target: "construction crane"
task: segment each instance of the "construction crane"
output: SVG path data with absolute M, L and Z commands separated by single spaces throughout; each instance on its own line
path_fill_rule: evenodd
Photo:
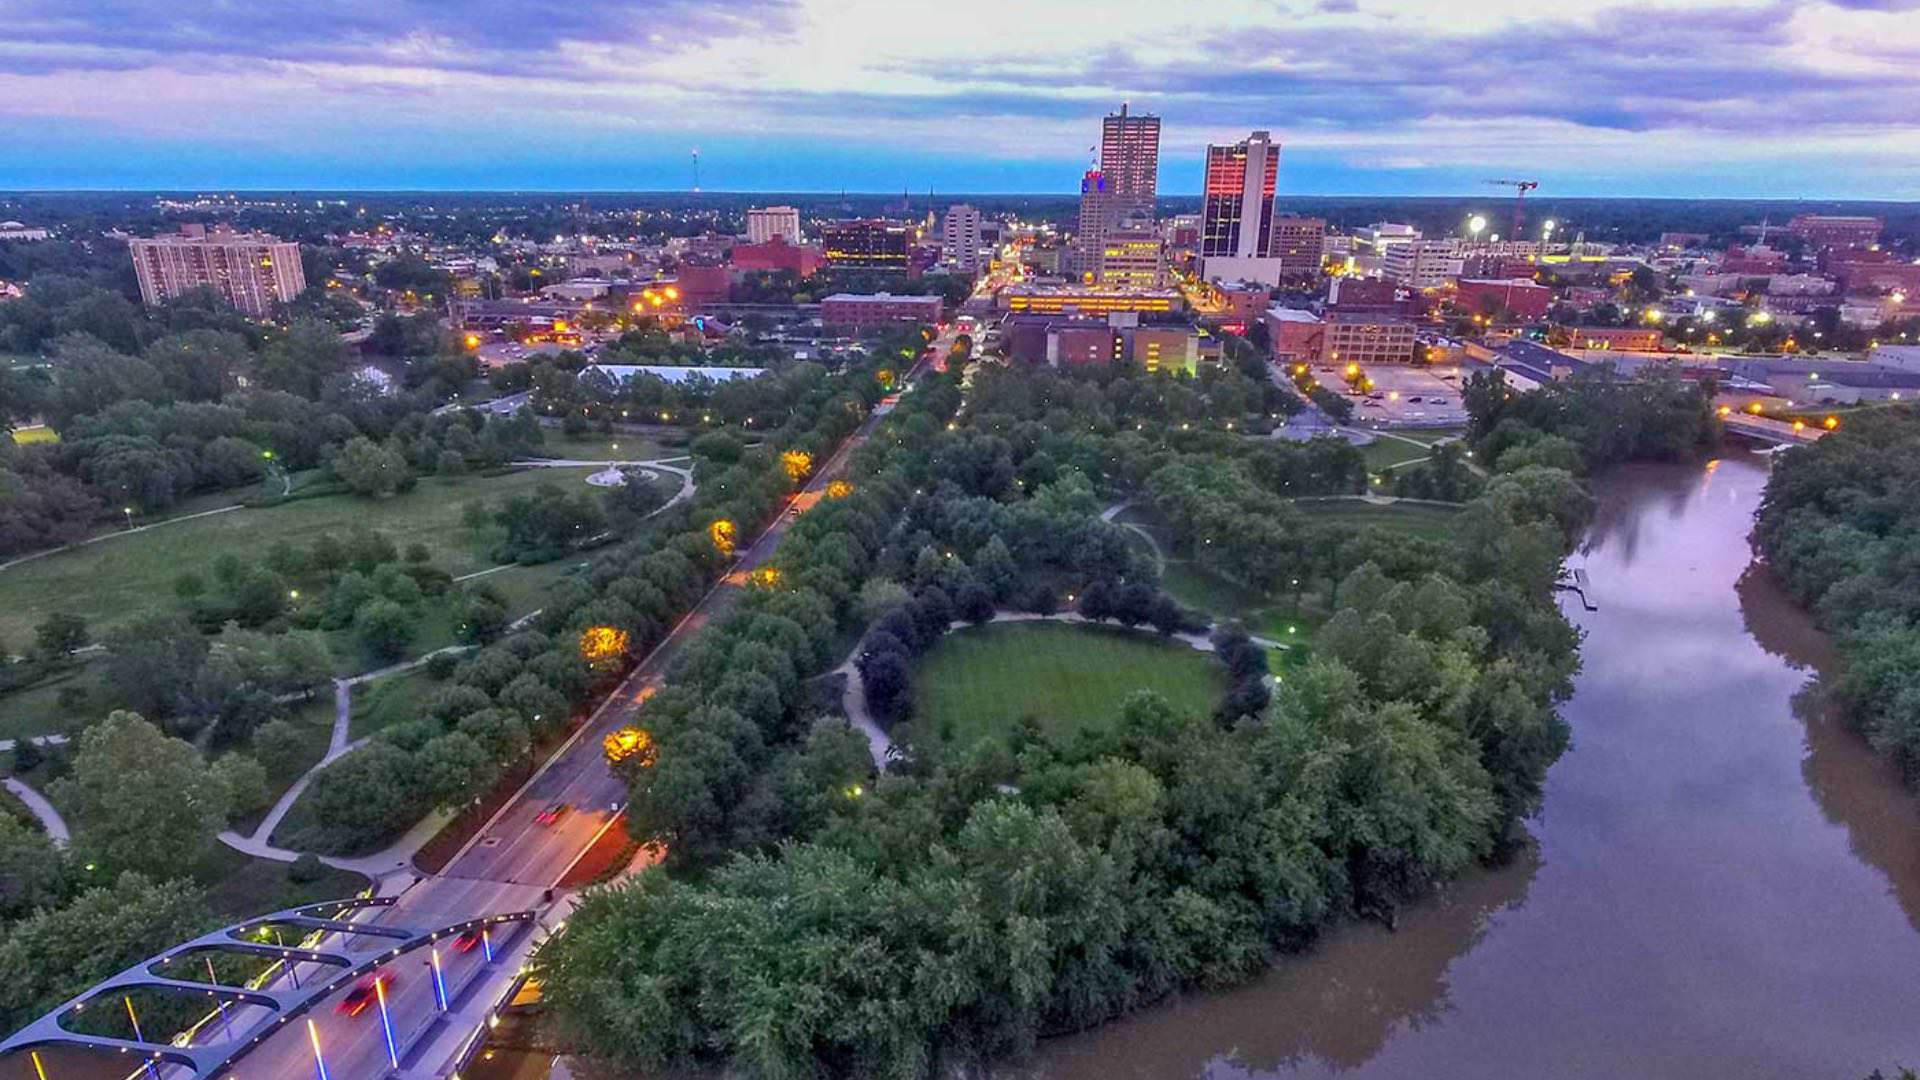
M 1490 179 L 1483 182 L 1492 185 L 1512 187 L 1516 189 L 1516 200 L 1514 207 L 1512 232 L 1509 239 L 1522 240 L 1524 224 L 1524 198 L 1528 192 L 1539 187 L 1538 180 Z

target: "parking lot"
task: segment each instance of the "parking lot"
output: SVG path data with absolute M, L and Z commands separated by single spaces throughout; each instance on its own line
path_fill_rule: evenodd
M 1371 393 L 1349 396 L 1356 406 L 1355 421 L 1370 426 L 1397 427 L 1451 427 L 1466 424 L 1467 416 L 1460 394 L 1460 382 L 1468 373 L 1468 368 L 1448 366 L 1418 367 L 1402 365 L 1377 365 L 1366 368 L 1366 374 L 1373 382 Z M 1324 384 L 1345 388 L 1338 372 L 1323 370 L 1319 373 Z

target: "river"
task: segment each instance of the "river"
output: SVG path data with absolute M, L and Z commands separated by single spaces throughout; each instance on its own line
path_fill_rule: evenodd
M 1566 709 L 1574 745 L 1550 773 L 1533 846 L 1505 867 L 1474 873 L 1400 916 L 1397 933 L 1372 924 L 1346 926 L 1237 991 L 1188 996 L 1083 1034 L 1049 1040 L 1016 1074 L 1044 1080 L 1131 1078 L 1422 1080 L 1701 1078 L 1858 1080 L 1874 1068 L 1920 1060 L 1920 802 L 1823 704 L 1817 674 L 1831 659 L 1828 644 L 1755 565 L 1747 538 L 1766 478 L 1765 459 L 1735 450 L 1706 466 L 1619 468 L 1595 484 L 1601 507 L 1574 564 L 1588 569 L 1600 611 L 1567 610 L 1584 631 L 1583 669 Z

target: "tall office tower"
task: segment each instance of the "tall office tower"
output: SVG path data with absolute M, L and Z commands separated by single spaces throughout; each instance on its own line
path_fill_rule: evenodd
M 976 208 L 966 204 L 954 204 L 947 209 L 941 228 L 941 252 L 943 261 L 957 268 L 970 273 L 977 272 L 985 263 L 982 253 L 983 245 L 981 212 Z
M 1131 114 L 1124 102 L 1119 112 L 1103 119 L 1100 172 L 1108 181 L 1113 220 L 1141 216 L 1150 219 L 1154 216 L 1161 126 L 1160 117 L 1146 114 Z
M 1207 152 L 1203 210 L 1199 254 L 1203 257 L 1264 258 L 1272 255 L 1274 205 L 1281 148 L 1266 131 L 1254 131 L 1249 139 L 1230 145 L 1209 145 Z
M 298 245 L 263 233 L 239 233 L 223 225 L 210 229 L 198 224 L 182 226 L 177 234 L 131 239 L 129 245 L 143 302 L 150 307 L 201 286 L 210 287 L 242 313 L 255 318 L 270 317 L 276 305 L 293 300 L 306 286 Z
M 1084 272 L 1097 274 L 1106 229 L 1125 219 L 1154 217 L 1161 124 L 1160 117 L 1148 114 L 1131 114 L 1125 102 L 1118 113 L 1103 118 L 1099 169 L 1089 170 L 1083 179 L 1078 241 L 1079 268 Z
M 750 244 L 764 244 L 777 237 L 792 245 L 801 244 L 801 236 L 799 210 L 790 206 L 775 206 L 763 208 L 751 208 L 746 213 L 747 235 Z

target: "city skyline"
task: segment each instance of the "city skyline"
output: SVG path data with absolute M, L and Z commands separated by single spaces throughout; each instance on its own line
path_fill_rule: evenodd
M 1565 16 L 1502 0 L 1443 12 L 1406 0 L 1216 3 L 1198 29 L 1151 3 L 1019 5 L 989 0 L 958 21 L 931 5 L 785 0 L 579 4 L 558 13 L 499 2 L 458 8 L 351 0 L 316 18 L 242 6 L 211 8 L 188 18 L 152 0 L 0 0 L 0 135 L 14 151 L 0 165 L 0 188 L 682 190 L 693 187 L 696 147 L 702 188 L 719 191 L 1074 192 L 1102 117 L 1124 103 L 1165 120 L 1158 189 L 1169 196 L 1200 192 L 1205 148 L 1267 128 L 1284 147 L 1281 192 L 1308 195 L 1473 194 L 1484 178 L 1524 171 L 1554 196 L 1920 198 L 1920 32 L 1910 0 L 1737 4 L 1596 0 Z

